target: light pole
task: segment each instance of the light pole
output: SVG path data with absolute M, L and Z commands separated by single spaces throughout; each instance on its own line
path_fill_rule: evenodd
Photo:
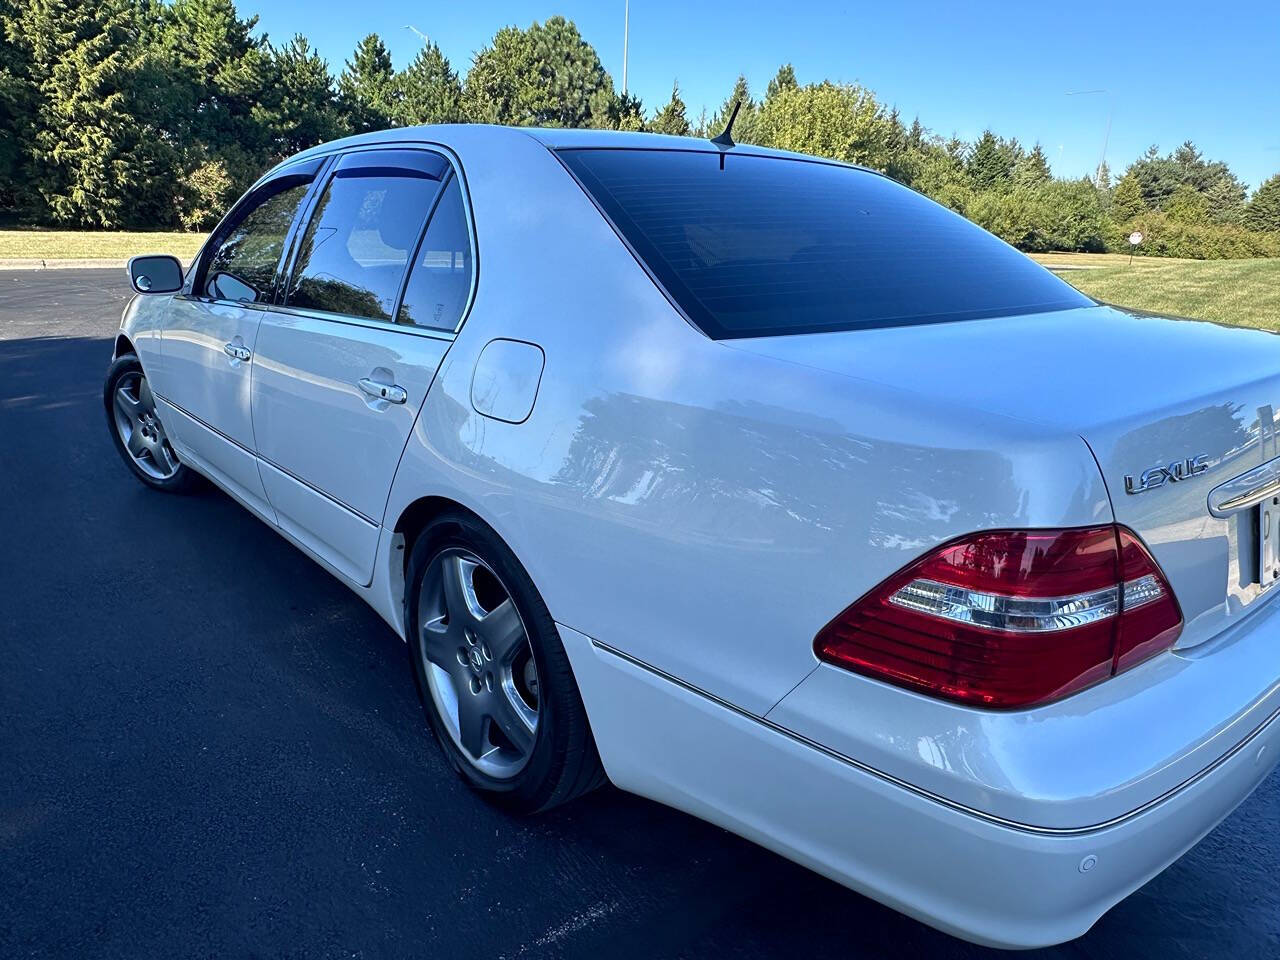
M 1104 95 L 1108 96 L 1108 111 L 1101 156 L 1095 172 L 1094 182 L 1096 186 L 1101 186 L 1102 173 L 1109 142 L 1109 138 L 1114 110 L 1114 98 L 1107 89 L 1093 89 L 1095 90 L 1072 91 L 1065 92 L 1065 96 Z
M 403 28 L 412 32 L 420 38 L 424 46 L 429 43 L 429 39 L 427 35 L 414 26 L 406 23 Z
M 622 93 L 624 97 L 627 92 L 628 68 L 629 26 L 629 0 L 625 0 L 624 7 L 624 41 L 623 58 L 622 81 Z

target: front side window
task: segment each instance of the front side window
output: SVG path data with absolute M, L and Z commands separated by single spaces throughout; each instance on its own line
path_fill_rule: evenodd
M 454 331 L 461 319 L 470 294 L 472 274 L 472 251 L 465 205 L 457 177 L 453 177 L 446 188 L 429 223 L 408 281 L 404 298 L 397 316 L 397 322 L 441 330 Z
M 1000 240 L 960 216 L 884 176 L 835 164 L 737 153 L 632 149 L 565 149 L 559 154 L 686 315 L 709 336 L 718 339 L 833 331 L 1033 313 L 1093 305 L 1093 301 Z
M 286 301 L 286 305 L 390 322 L 409 259 L 448 166 L 443 159 L 430 154 L 401 151 L 377 151 L 343 157 L 318 203 L 300 245 Z
M 216 299 L 246 302 L 264 302 L 270 300 L 275 275 L 289 230 L 310 183 L 290 178 L 280 182 L 274 190 L 269 184 L 263 193 L 225 234 L 209 259 L 203 281 L 203 295 Z

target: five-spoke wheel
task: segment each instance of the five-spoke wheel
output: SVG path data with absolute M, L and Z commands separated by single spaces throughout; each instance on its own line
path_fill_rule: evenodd
M 414 672 L 428 719 L 449 761 L 468 783 L 492 799 L 520 812 L 536 812 L 562 803 L 603 783 L 604 774 L 559 632 L 526 570 L 496 533 L 472 515 L 459 511 L 439 514 L 415 534 L 406 567 L 405 621 Z
M 419 649 L 432 700 L 451 736 L 478 769 L 498 779 L 513 776 L 527 763 L 537 730 L 539 711 L 539 677 L 526 629 L 510 594 L 495 573 L 476 555 L 459 547 L 437 552 L 421 581 L 418 605 Z
M 123 460 L 143 483 L 157 489 L 175 492 L 190 489 L 194 482 L 194 474 L 181 463 L 160 420 L 154 395 L 138 357 L 132 354 L 123 354 L 110 365 L 104 388 L 104 400 L 108 422 L 114 443 Z
M 114 423 L 126 450 L 142 470 L 157 479 L 164 480 L 173 477 L 180 465 L 157 414 L 154 399 L 145 376 L 139 371 L 130 372 L 119 378 L 114 393 Z

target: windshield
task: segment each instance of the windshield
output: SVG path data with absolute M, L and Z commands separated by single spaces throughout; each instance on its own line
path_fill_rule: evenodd
M 962 217 L 886 177 L 831 163 L 728 153 L 722 158 L 717 152 L 606 148 L 560 150 L 561 157 L 686 315 L 709 336 L 718 339 L 778 335 L 960 320 L 1091 306 L 1093 302 L 1019 252 Z

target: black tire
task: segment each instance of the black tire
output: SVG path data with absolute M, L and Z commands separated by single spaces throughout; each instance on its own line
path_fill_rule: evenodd
M 419 696 L 433 733 L 449 761 L 461 778 L 487 799 L 516 813 L 533 814 L 563 804 L 602 785 L 606 778 L 570 665 L 553 620 L 526 571 L 503 541 L 483 523 L 469 514 L 458 512 L 438 516 L 419 534 L 411 550 L 406 576 L 405 621 L 410 658 Z M 422 580 L 433 559 L 443 551 L 458 548 L 470 552 L 491 568 L 508 592 L 525 626 L 540 684 L 537 726 L 533 746 L 524 767 L 509 779 L 497 779 L 476 768 L 446 727 L 428 690 L 418 610 Z
M 121 380 L 128 376 L 137 375 L 146 378 L 138 357 L 133 354 L 122 354 L 110 366 L 105 380 L 103 396 L 109 434 L 117 452 L 132 474 L 143 484 L 153 489 L 169 493 L 188 493 L 200 488 L 199 475 L 186 465 L 180 464 L 172 476 L 162 478 L 152 475 L 144 470 L 129 452 L 117 426 L 114 409 L 114 397 Z

